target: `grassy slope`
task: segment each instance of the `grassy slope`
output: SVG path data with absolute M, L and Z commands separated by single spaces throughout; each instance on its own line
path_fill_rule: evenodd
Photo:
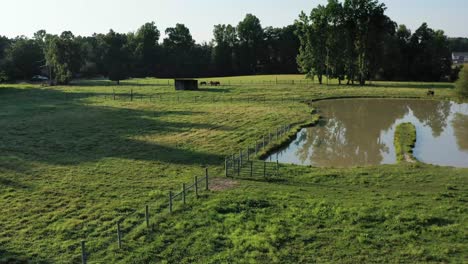
M 200 92 L 176 92 L 163 80 L 146 79 L 125 81 L 120 87 L 112 87 L 106 80 L 81 82 L 72 87 L 41 88 L 27 85 L 0 85 L 0 247 L 0 258 L 29 259 L 45 262 L 79 262 L 79 241 L 85 239 L 91 252 L 90 259 L 124 263 L 163 260 L 171 262 L 266 262 L 270 261 L 299 262 L 322 261 L 353 262 L 365 260 L 395 261 L 462 261 L 468 254 L 462 246 L 466 231 L 467 170 L 420 165 L 404 167 L 398 165 L 336 170 L 289 166 L 282 168 L 282 180 L 268 182 L 242 180 L 235 188 L 220 192 L 209 192 L 199 201 L 190 200 L 189 210 L 178 210 L 174 216 L 166 215 L 167 191 L 179 189 L 182 182 L 192 181 L 194 175 L 203 175 L 203 166 L 209 166 L 211 175 L 221 177 L 223 157 L 249 145 L 269 128 L 287 124 L 299 124 L 312 121 L 311 108 L 298 100 L 348 96 L 425 97 L 426 88 L 436 86 L 436 97 L 442 99 L 454 96 L 450 84 L 392 83 L 379 83 L 372 87 L 348 87 L 287 84 L 270 85 L 277 77 L 271 76 L 223 79 L 215 78 L 225 83 L 231 80 L 231 85 L 214 88 L 206 87 Z M 156 232 L 148 234 L 144 229 L 142 213 L 146 204 L 150 205 Z M 124 218 L 124 251 L 116 250 L 115 223 Z M 110 100 L 113 88 L 118 95 L 134 91 L 136 100 Z M 285 76 L 278 80 L 301 80 L 300 76 Z M 152 101 L 139 99 L 139 95 L 152 96 Z

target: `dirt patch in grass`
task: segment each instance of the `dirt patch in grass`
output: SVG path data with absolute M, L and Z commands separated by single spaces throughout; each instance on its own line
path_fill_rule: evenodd
M 221 191 L 234 188 L 238 186 L 239 184 L 239 182 L 231 179 L 223 178 L 214 178 L 210 183 L 210 190 L 215 191 Z

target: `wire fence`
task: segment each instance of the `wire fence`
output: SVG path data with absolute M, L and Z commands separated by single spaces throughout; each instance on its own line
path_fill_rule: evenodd
M 236 103 L 240 102 L 255 103 L 297 103 L 306 102 L 304 98 L 299 96 L 285 95 L 277 94 L 279 95 L 243 95 L 245 96 L 221 94 L 223 95 L 199 95 L 189 94 L 167 93 L 144 94 L 135 92 L 133 89 L 123 92 L 101 93 L 103 92 L 66 92 L 62 94 L 49 95 L 49 98 L 59 99 L 65 99 L 66 101 L 86 99 L 94 99 L 100 101 L 111 101 L 134 102 L 142 102 L 155 103 L 159 102 L 172 103 L 190 103 L 194 104 L 201 103 Z
M 166 203 L 162 204 L 158 207 L 152 208 L 148 205 L 146 205 L 140 210 L 136 210 L 132 213 L 114 220 L 115 228 L 113 237 L 112 235 L 108 236 L 107 240 L 102 241 L 102 237 L 98 243 L 98 241 L 89 241 L 84 240 L 80 242 L 81 258 L 81 264 L 104 263 L 97 259 L 96 259 L 99 251 L 109 249 L 120 250 L 125 249 L 125 243 L 132 238 L 130 234 L 142 226 L 146 229 L 146 232 L 156 232 L 154 225 L 155 221 L 153 215 L 156 212 L 162 213 L 166 210 L 169 214 L 173 214 L 178 203 L 183 205 L 184 207 L 188 202 L 189 197 L 199 199 L 202 192 L 209 191 L 209 181 L 208 167 L 205 170 L 205 175 L 201 177 L 195 176 L 193 182 L 188 184 L 184 183 L 182 185 L 181 192 L 169 192 L 169 198 Z
M 279 164 L 278 160 L 274 163 L 256 160 L 259 156 L 262 149 L 264 150 L 268 145 L 276 141 L 279 145 L 279 140 L 291 131 L 291 125 L 285 125 L 276 128 L 273 132 L 269 131 L 263 135 L 259 140 L 257 140 L 246 148 L 240 150 L 238 154 L 234 154 L 226 158 L 225 159 L 225 177 L 255 177 L 261 176 L 265 178 L 275 176 L 279 176 Z
M 156 221 L 154 218 L 166 212 L 170 216 L 176 211 L 178 207 L 184 207 L 188 202 L 189 197 L 199 199 L 201 193 L 210 190 L 210 179 L 207 167 L 204 176 L 194 176 L 193 181 L 189 183 L 183 183 L 179 192 L 170 191 L 167 202 L 151 208 L 148 204 L 144 206 L 139 210 L 135 210 L 131 213 L 117 218 L 112 221 L 115 226 L 114 234 L 107 232 L 107 239 L 103 241 L 101 236 L 99 240 L 80 241 L 79 248 L 81 254 L 81 264 L 104 263 L 97 259 L 99 256 L 99 251 L 106 250 L 110 250 L 114 252 L 119 252 L 123 249 L 126 249 L 126 242 L 134 239 L 135 234 L 132 234 L 143 228 L 146 232 L 156 233 L 154 225 Z M 266 179 L 280 175 L 280 165 L 278 161 L 274 162 L 268 162 L 259 160 L 261 153 L 263 153 L 268 145 L 278 141 L 292 130 L 290 124 L 276 128 L 273 132 L 270 131 L 262 136 L 252 144 L 238 153 L 230 156 L 225 159 L 225 176 L 235 178 L 249 178 L 262 177 Z M 80 262 L 78 259 L 71 262 Z

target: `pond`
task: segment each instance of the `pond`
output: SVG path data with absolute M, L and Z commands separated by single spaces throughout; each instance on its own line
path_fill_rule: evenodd
M 420 162 L 458 167 L 468 167 L 468 104 L 459 104 L 448 101 L 393 99 L 343 99 L 341 100 L 330 100 L 317 102 L 313 105 L 324 119 L 316 127 L 304 128 L 297 134 L 297 138 L 285 147 L 270 155 L 267 159 L 287 163 L 325 167 L 348 167 L 397 163 L 393 141 L 395 129 L 399 123 L 410 122 L 416 126 L 417 132 L 417 141 L 414 151 L 414 155 Z

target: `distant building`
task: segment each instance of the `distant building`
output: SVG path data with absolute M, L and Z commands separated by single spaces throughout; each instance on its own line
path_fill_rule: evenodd
M 468 52 L 453 52 L 452 55 L 452 61 L 454 65 L 457 65 L 468 64 Z
M 175 79 L 174 84 L 175 82 L 175 89 L 178 90 L 198 90 L 198 82 L 197 80 L 189 79 Z

